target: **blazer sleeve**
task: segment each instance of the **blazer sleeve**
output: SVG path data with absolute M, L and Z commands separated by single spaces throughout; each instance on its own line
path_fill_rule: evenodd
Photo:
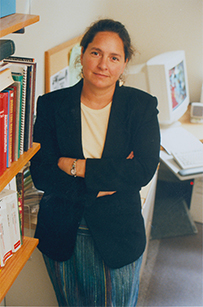
M 53 193 L 57 195 L 62 195 L 69 198 L 70 196 L 75 200 L 79 198 L 84 187 L 84 179 L 80 178 L 75 178 L 67 174 L 60 169 L 57 164 L 60 156 L 61 156 L 56 135 L 55 120 L 54 116 L 55 110 L 57 103 L 51 103 L 51 99 L 45 95 L 38 98 L 37 107 L 37 118 L 34 127 L 34 141 L 41 143 L 41 148 L 37 154 L 31 159 L 31 165 L 30 169 L 33 181 L 36 187 L 37 188 L 44 191 L 48 193 Z
M 159 162 L 160 140 L 160 134 L 157 116 L 158 112 L 157 107 L 157 99 L 143 92 L 142 93 L 139 98 L 132 97 L 133 104 L 139 106 L 130 110 L 129 122 L 131 138 L 131 145 L 130 150 L 134 151 L 134 157 L 131 161 L 124 158 L 116 158 L 112 157 L 99 159 L 88 159 L 86 165 L 86 171 L 85 180 L 88 190 L 109 191 L 138 191 L 151 180 L 155 172 Z

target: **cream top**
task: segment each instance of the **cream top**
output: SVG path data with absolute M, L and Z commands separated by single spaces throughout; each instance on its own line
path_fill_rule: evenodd
M 82 139 L 83 151 L 85 158 L 101 158 L 104 146 L 109 118 L 110 111 L 112 102 L 111 104 L 110 102 L 106 107 L 98 110 L 92 109 L 81 103 L 82 126 Z

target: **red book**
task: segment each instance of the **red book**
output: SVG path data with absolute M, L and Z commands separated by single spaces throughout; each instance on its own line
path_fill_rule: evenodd
M 4 117 L 5 119 L 4 111 L 4 107 L 3 98 L 2 100 L 0 96 L 0 177 L 4 172 L 4 162 L 5 164 L 4 159 L 4 128 L 5 122 Z
M 16 103 L 17 87 L 13 85 L 8 88 L 8 89 L 12 91 L 13 93 L 13 116 L 12 133 L 12 153 L 11 151 L 12 158 L 12 162 L 16 160 L 15 157 L 15 141 L 16 125 Z
M 4 171 L 6 170 L 7 156 L 7 134 L 8 116 L 8 93 L 6 92 L 0 92 L 0 100 L 2 101 L 4 110 L 4 136 L 3 140 L 4 154 L 1 160 L 2 162 Z M 2 145 L 2 142 L 1 143 Z
M 12 144 L 13 126 L 13 103 L 14 91 L 10 89 L 6 89 L 5 92 L 8 92 L 8 121 L 7 138 L 7 167 L 10 167 L 12 162 Z

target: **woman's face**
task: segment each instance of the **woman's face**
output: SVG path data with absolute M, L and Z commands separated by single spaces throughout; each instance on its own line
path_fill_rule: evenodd
M 89 85 L 100 89 L 105 89 L 114 87 L 116 82 L 120 76 L 123 72 L 128 61 L 125 62 L 124 46 L 122 40 L 117 33 L 111 32 L 98 32 L 91 43 L 90 42 L 88 46 L 84 53 L 81 54 L 81 62 L 83 66 L 84 82 Z

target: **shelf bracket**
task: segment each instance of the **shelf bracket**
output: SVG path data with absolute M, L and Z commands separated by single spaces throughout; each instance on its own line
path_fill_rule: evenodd
M 22 28 L 18 30 L 14 32 L 12 33 L 14 34 L 24 34 L 25 32 L 25 28 Z

